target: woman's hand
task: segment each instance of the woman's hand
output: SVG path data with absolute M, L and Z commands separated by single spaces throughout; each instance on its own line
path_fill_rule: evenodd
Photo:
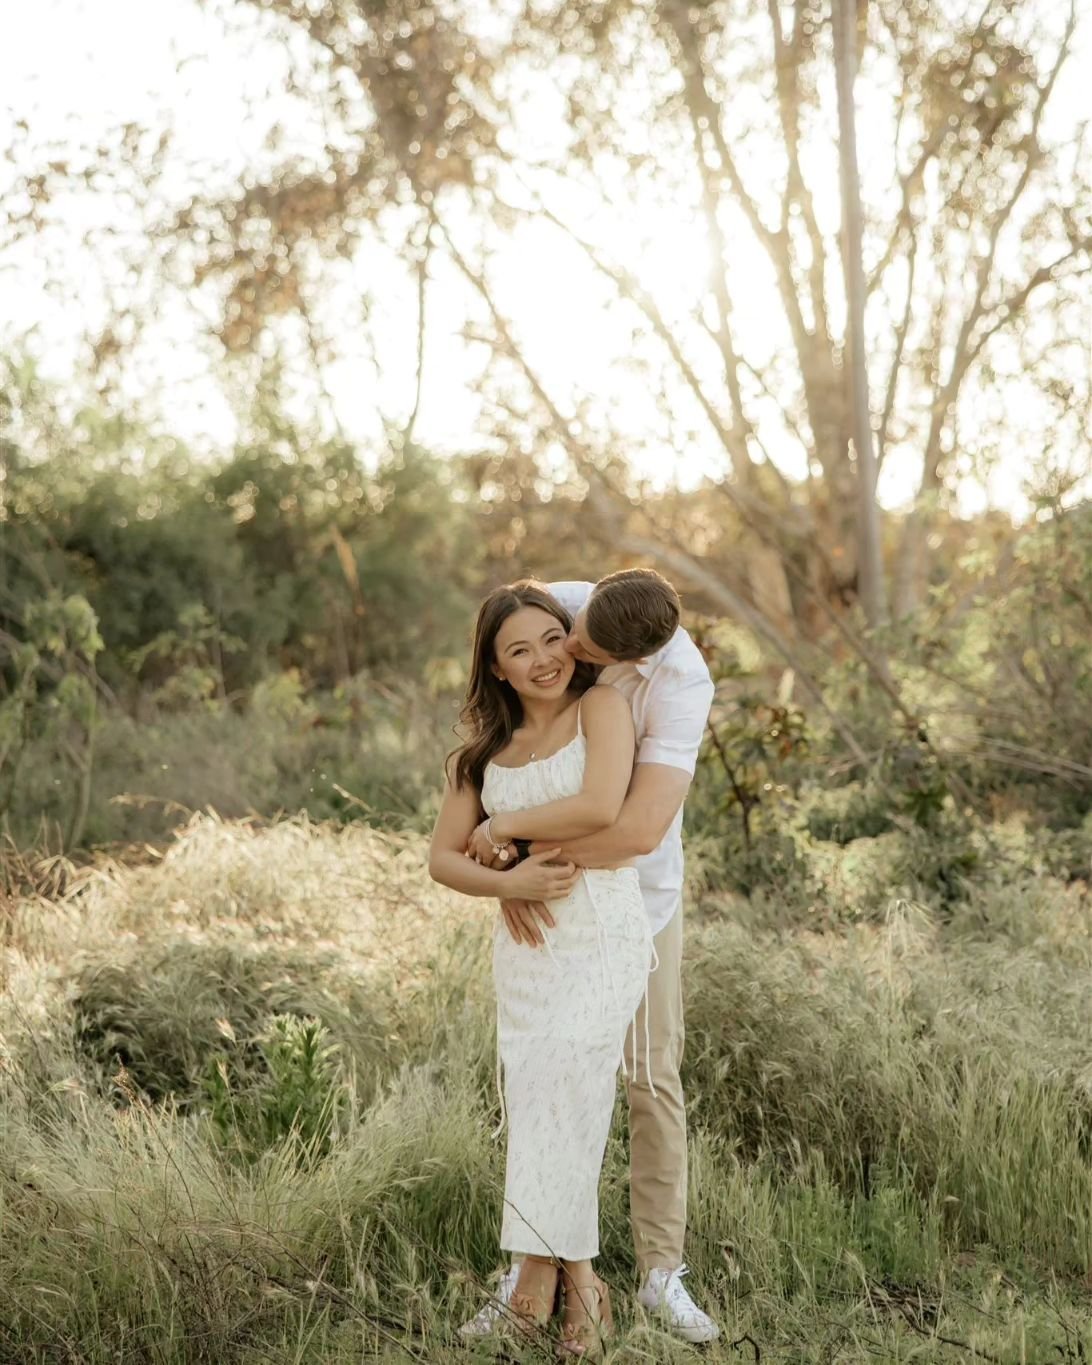
M 532 855 L 506 874 L 505 897 L 524 899 L 530 901 L 541 901 L 563 898 L 571 892 L 582 872 L 573 862 L 550 862 L 560 854 L 560 847 Z
M 479 824 L 472 833 L 467 845 L 467 855 L 483 866 L 502 868 L 515 858 L 515 850 L 507 843 L 496 846 L 509 849 L 510 858 L 498 860 L 498 855 L 494 853 L 494 844 L 487 831 L 488 819 Z

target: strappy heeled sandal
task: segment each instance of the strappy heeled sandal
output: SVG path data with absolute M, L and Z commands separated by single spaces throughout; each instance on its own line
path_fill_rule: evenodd
M 514 1329 L 525 1335 L 532 1335 L 537 1331 L 546 1327 L 550 1320 L 559 1310 L 561 1298 L 561 1280 L 560 1267 L 556 1261 L 545 1262 L 545 1258 L 534 1257 L 530 1259 L 553 1265 L 557 1271 L 554 1287 L 548 1298 L 514 1289 L 508 1299 L 509 1320 Z
M 600 1360 L 603 1350 L 603 1343 L 613 1330 L 613 1320 L 610 1303 L 609 1288 L 598 1276 L 594 1276 L 592 1284 L 576 1286 L 570 1282 L 565 1292 L 566 1310 L 574 1299 L 584 1310 L 582 1321 L 563 1320 L 557 1355 L 562 1359 L 577 1357 L 589 1361 Z

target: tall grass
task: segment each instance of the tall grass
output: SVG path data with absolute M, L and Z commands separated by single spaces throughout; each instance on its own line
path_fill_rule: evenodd
M 131 869 L 107 863 L 82 875 L 62 899 L 26 899 L 11 911 L 0 995 L 0 1361 L 492 1360 L 496 1347 L 457 1345 L 452 1329 L 487 1296 L 497 1254 L 503 1150 L 494 1140 L 493 1013 L 488 971 L 489 911 L 428 884 L 420 838 L 293 819 L 265 828 L 196 816 L 160 861 Z M 1041 879 L 980 886 L 953 910 L 896 902 L 881 925 L 787 933 L 778 914 L 742 927 L 729 902 L 709 896 L 689 914 L 686 970 L 691 1157 L 689 1258 L 694 1290 L 726 1327 L 711 1360 L 1078 1360 L 1092 1348 L 1092 1013 L 1092 915 L 1080 887 Z M 670 1361 L 691 1358 L 632 1305 L 625 1118 L 618 1113 L 602 1180 L 603 1271 L 618 1288 L 623 1330 L 612 1359 Z M 293 1038 L 314 1063 L 292 1068 Z
M 291 674 L 280 674 L 255 687 L 244 705 L 215 702 L 178 710 L 161 709 L 142 697 L 137 717 L 117 708 L 104 709 L 96 735 L 87 816 L 81 843 L 89 847 L 163 842 L 195 812 L 210 810 L 230 819 L 307 811 L 313 819 L 366 819 L 379 827 L 427 826 L 437 804 L 443 754 L 453 745 L 452 727 L 458 712 L 457 693 L 437 694 L 415 677 L 361 674 L 332 690 L 303 697 Z M 42 820 L 54 839 L 68 823 L 73 797 L 71 757 L 57 736 L 33 737 L 21 764 L 17 796 L 1 823 L 20 849 L 42 842 Z

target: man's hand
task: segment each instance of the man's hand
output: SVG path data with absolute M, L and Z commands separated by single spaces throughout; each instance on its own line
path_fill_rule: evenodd
M 500 902 L 502 914 L 509 932 L 516 943 L 526 943 L 533 947 L 541 946 L 545 941 L 537 920 L 541 920 L 547 927 L 555 927 L 555 921 L 544 902 L 518 899 L 505 899 Z

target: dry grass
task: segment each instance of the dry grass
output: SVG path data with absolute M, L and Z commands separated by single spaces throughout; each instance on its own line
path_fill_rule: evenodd
M 479 1301 L 495 1263 L 502 1152 L 488 1137 L 495 1115 L 487 941 L 491 911 L 437 889 L 425 877 L 423 839 L 294 819 L 267 825 L 195 816 L 164 855 L 130 868 L 108 861 L 71 875 L 58 895 L 25 895 L 9 907 L 0 1012 L 0 1359 L 26 1361 L 487 1360 L 494 1352 L 455 1346 L 451 1327 Z M 1038 878 L 981 885 L 943 924 L 928 905 L 894 903 L 881 926 L 787 932 L 708 900 L 692 914 L 687 954 L 688 1088 L 692 1114 L 690 1252 L 696 1292 L 723 1318 L 728 1336 L 707 1360 L 1080 1360 L 1091 1348 L 1089 1273 L 1092 1268 L 1092 917 L 1082 888 Z M 314 1016 L 335 1046 L 346 1114 L 328 1151 L 308 1153 L 288 1139 L 241 1163 L 218 1141 L 202 1079 L 214 1061 L 242 1069 L 269 1013 Z M 670 1361 L 690 1356 L 629 1307 L 633 1268 L 626 1221 L 626 1140 L 620 1115 L 602 1178 L 603 1270 L 621 1291 L 624 1333 L 612 1359 Z
M 225 821 L 209 811 L 193 815 L 164 853 L 148 847 L 149 862 L 134 866 L 103 856 L 87 867 L 69 869 L 62 895 L 23 896 L 10 907 L 8 921 L 12 955 L 68 961 L 73 952 L 103 941 L 141 938 L 151 931 L 194 937 L 209 935 L 272 937 L 288 948 L 347 948 L 346 965 L 368 964 L 386 970 L 411 970 L 458 918 L 468 915 L 468 903 L 422 876 L 421 836 L 378 832 L 366 824 L 315 824 L 304 814 L 272 823 L 256 820 Z

